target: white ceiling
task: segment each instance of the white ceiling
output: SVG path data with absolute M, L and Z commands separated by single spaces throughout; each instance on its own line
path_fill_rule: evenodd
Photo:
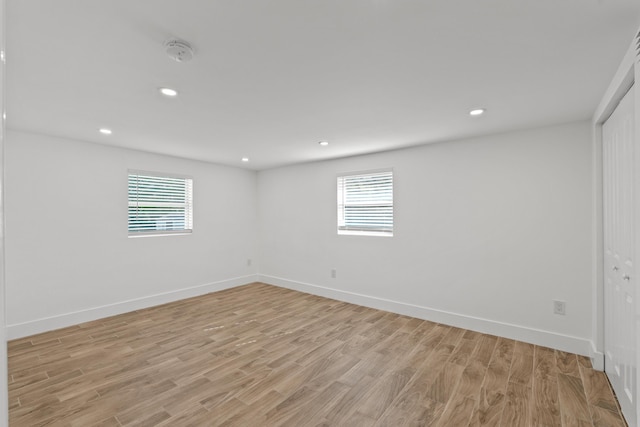
M 11 128 L 255 169 L 344 156 L 590 118 L 640 24 L 640 0 L 58 0 L 7 0 L 7 125 Z M 196 51 L 193 61 L 179 64 L 166 56 L 163 43 L 174 37 L 190 42 Z M 159 86 L 169 86 L 181 92 L 177 99 L 167 99 L 156 92 Z M 469 118 L 468 110 L 484 106 L 489 112 L 480 118 Z M 107 137 L 96 132 L 101 127 L 110 127 L 114 133 Z M 319 140 L 329 140 L 329 147 L 319 147 Z M 252 160 L 245 165 L 239 161 L 244 155 Z

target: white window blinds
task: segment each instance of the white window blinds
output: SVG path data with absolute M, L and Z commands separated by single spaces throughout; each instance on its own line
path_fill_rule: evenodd
M 393 174 L 391 170 L 376 172 L 339 176 L 337 181 L 338 191 L 338 234 L 362 234 L 393 235 Z
M 163 175 L 146 172 L 139 172 L 129 171 L 128 180 L 128 229 L 129 235 L 188 233 L 192 231 L 193 225 L 192 190 L 192 179 L 181 177 Z

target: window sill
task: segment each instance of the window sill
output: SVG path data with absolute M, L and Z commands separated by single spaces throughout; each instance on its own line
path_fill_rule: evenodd
M 382 232 L 368 231 L 346 230 L 338 230 L 338 235 L 364 236 L 381 237 L 393 237 L 393 232 Z
M 185 236 L 192 235 L 192 232 L 177 232 L 175 233 L 158 233 L 140 234 L 138 233 L 134 234 L 130 234 L 129 233 L 128 238 L 132 238 L 136 239 L 137 238 L 156 237 L 177 236 Z

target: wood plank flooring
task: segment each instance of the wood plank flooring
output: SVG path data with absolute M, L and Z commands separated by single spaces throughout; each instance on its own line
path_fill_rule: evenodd
M 257 283 L 182 301 L 108 318 L 9 342 L 10 426 L 17 426 L 368 426 L 625 426 L 605 374 L 593 370 L 587 358 L 532 345 Z

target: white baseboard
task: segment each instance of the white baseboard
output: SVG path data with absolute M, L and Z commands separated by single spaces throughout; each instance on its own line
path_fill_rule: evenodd
M 17 324 L 7 324 L 7 340 L 15 339 L 99 319 L 163 304 L 222 290 L 250 283 L 257 281 L 257 274 L 249 275 L 201 285 L 125 301 L 45 318 Z
M 603 352 L 598 351 L 594 342 L 590 340 L 590 344 L 591 344 L 589 357 L 591 358 L 592 365 L 595 370 L 604 371 L 605 356 Z
M 449 312 L 397 301 L 329 288 L 272 276 L 255 274 L 239 277 L 192 287 L 64 314 L 17 324 L 7 324 L 7 340 L 15 339 L 120 314 L 235 287 L 254 282 L 260 282 L 342 301 L 423 319 L 466 329 L 522 341 L 583 355 L 591 358 L 594 369 L 604 370 L 604 355 L 596 349 L 593 342 L 585 339 L 542 330 Z
M 392 300 L 364 295 L 266 275 L 258 275 L 258 281 L 277 286 L 342 301 L 387 311 L 488 334 L 494 335 L 582 355 L 592 357 L 591 341 L 585 339 L 527 327 L 480 318 L 435 309 Z

